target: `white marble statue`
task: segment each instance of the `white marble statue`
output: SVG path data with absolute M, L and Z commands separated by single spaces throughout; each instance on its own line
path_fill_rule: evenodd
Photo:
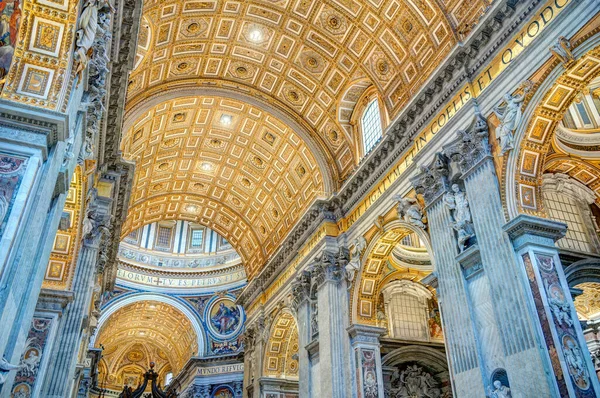
M 398 217 L 402 219 L 406 222 L 419 228 L 424 229 L 426 228 L 424 221 L 424 217 L 422 209 L 417 200 L 413 198 L 403 198 L 400 194 L 396 195 L 392 198 L 398 202 L 397 209 Z
M 81 14 L 79 18 L 78 29 L 76 32 L 76 41 L 75 60 L 77 63 L 75 70 L 77 75 L 81 78 L 82 72 L 88 64 L 92 55 L 92 46 L 94 42 L 99 24 L 99 10 L 106 6 L 110 8 L 111 12 L 116 12 L 108 0 L 86 0 Z
M 364 237 L 360 236 L 354 242 L 353 248 L 350 252 L 350 261 L 346 264 L 345 269 L 346 273 L 346 277 L 349 283 L 349 288 L 350 288 L 356 274 L 361 268 L 361 256 L 367 246 L 367 242 Z
M 509 387 L 503 385 L 501 381 L 497 380 L 493 382 L 493 391 L 491 387 L 490 388 L 490 395 L 489 393 L 490 398 L 512 398 L 512 395 Z
M 531 87 L 531 83 L 527 82 L 521 86 L 523 93 L 514 95 L 506 93 L 501 104 L 492 109 L 500 121 L 500 125 L 496 128 L 496 137 L 499 141 L 502 155 L 514 148 L 514 133 L 522 118 L 522 104 L 527 93 Z
M 19 369 L 20 367 L 19 365 L 15 365 L 11 364 L 3 357 L 1 358 L 0 359 L 0 385 L 3 385 L 6 380 L 7 376 L 10 371 Z
M 557 42 L 549 48 L 549 51 L 565 64 L 569 64 L 574 61 L 574 57 L 571 51 L 571 44 L 569 40 L 564 36 L 560 36 L 557 40 Z
M 444 199 L 444 203 L 450 210 L 452 212 L 453 220 L 452 228 L 457 231 L 458 237 L 458 244 L 461 252 L 464 251 L 468 239 L 474 236 L 474 234 L 468 200 L 465 194 L 456 183 L 451 186 L 452 191 L 445 194 Z
M 395 370 L 391 378 L 392 389 L 391 390 L 391 396 L 398 398 L 441 398 L 441 389 L 439 388 L 439 384 L 429 373 L 424 372 L 422 368 L 415 365 L 409 365 L 406 369 L 400 372 Z

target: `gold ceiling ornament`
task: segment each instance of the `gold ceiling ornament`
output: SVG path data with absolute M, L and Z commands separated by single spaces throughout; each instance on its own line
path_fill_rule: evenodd
M 137 52 L 135 69 L 129 78 L 127 110 L 149 97 L 156 88 L 176 83 L 178 88 L 207 84 L 222 87 L 233 92 L 255 93 L 307 123 L 315 135 L 324 138 L 323 142 L 341 177 L 352 171 L 358 159 L 352 144 L 350 126 L 338 118 L 340 100 L 358 79 L 376 87 L 390 115 L 396 115 L 457 44 L 456 26 L 475 24 L 490 4 L 489 0 L 450 0 L 443 6 L 432 0 L 407 1 L 387 0 L 369 1 L 347 0 L 330 0 L 317 2 L 290 0 L 230 2 L 209 1 L 153 0 L 144 3 L 140 48 Z
M 391 258 L 392 251 L 399 245 L 402 239 L 412 234 L 416 234 L 421 240 L 427 240 L 426 234 L 422 230 L 416 231 L 397 221 L 393 221 L 384 226 L 373 238 L 374 242 L 370 243 L 361 259 L 362 267 L 359 273 L 352 282 L 350 298 L 350 306 L 353 322 L 363 324 L 378 325 L 378 303 L 381 289 L 391 276 L 398 279 L 420 280 L 431 272 L 430 266 L 424 266 L 419 270 L 420 266 L 416 265 L 411 268 L 400 268 Z M 390 272 L 389 266 L 397 267 L 396 271 Z
M 274 319 L 266 348 L 263 375 L 270 377 L 298 379 L 298 353 L 299 349 L 298 334 L 298 329 L 296 321 L 292 314 L 286 310 L 282 310 Z
M 600 315 L 600 283 L 590 282 L 585 282 L 574 287 L 583 290 L 583 293 L 575 298 L 574 303 L 576 309 L 579 316 L 587 320 L 597 319 Z
M 107 380 L 107 387 L 117 387 L 121 390 L 125 378 L 144 373 L 151 361 L 155 361 L 160 375 L 168 370 L 175 374 L 180 371 L 190 357 L 198 352 L 197 337 L 190 322 L 185 315 L 175 308 L 167 304 L 154 301 L 141 301 L 126 306 L 117 310 L 102 324 L 95 342 L 97 346 L 104 346 L 103 357 L 104 365 L 100 367 L 100 381 Z
M 325 188 L 323 174 L 313 153 L 294 130 L 269 113 L 240 101 L 216 97 L 185 97 L 158 104 L 141 115 L 125 133 L 122 144 L 124 157 L 137 162 L 128 217 L 122 229 L 122 237 L 150 222 L 180 219 L 196 222 L 215 230 L 231 243 L 244 261 L 249 277 L 254 276 L 266 258 L 273 253 L 294 224 L 313 201 L 324 194 Z
M 59 290 L 68 290 L 72 282 L 80 246 L 81 214 L 84 207 L 83 198 L 83 192 L 86 181 L 80 166 L 76 166 L 74 172 L 67 194 L 65 203 L 62 215 L 53 245 L 42 287 L 45 288 Z
M 592 163 L 584 166 L 588 159 L 583 162 L 578 160 L 576 155 L 569 154 L 573 159 L 560 165 L 552 160 L 560 160 L 561 154 L 551 155 L 555 150 L 553 143 L 555 132 L 566 111 L 576 99 L 580 92 L 587 88 L 590 82 L 600 75 L 600 47 L 596 47 L 584 55 L 571 65 L 554 83 L 546 92 L 534 111 L 533 116 L 529 119 L 520 144 L 519 153 L 516 158 L 514 194 L 517 199 L 518 208 L 520 212 L 537 215 L 544 215 L 541 191 L 541 184 L 543 172 L 550 170 L 567 174 L 576 169 L 592 175 L 591 181 L 598 180 L 597 166 Z M 579 163 L 579 167 L 575 167 L 575 163 Z M 591 189 L 599 189 L 595 186 Z
M 78 6 L 81 2 L 74 0 L 24 0 L 14 2 L 12 6 L 18 8 L 18 12 L 7 13 L 12 8 L 6 7 L 2 13 L 10 20 L 10 43 L 4 43 L 3 48 L 13 50 L 12 62 L 9 71 L 7 66 L 1 66 L 7 70 L 6 81 L 0 94 L 2 98 L 43 108 L 59 111 L 65 111 L 73 82 L 72 63 L 74 34 L 79 13 Z

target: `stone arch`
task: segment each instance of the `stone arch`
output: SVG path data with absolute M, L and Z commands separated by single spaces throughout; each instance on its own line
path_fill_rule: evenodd
M 572 288 L 582 283 L 586 283 L 591 282 L 596 283 L 600 283 L 600 259 L 594 258 L 590 258 L 574 262 L 565 269 L 565 274 L 569 287 Z
M 399 273 L 386 269 L 386 260 L 396 245 L 406 236 L 413 233 L 419 238 L 424 245 L 427 253 L 433 253 L 428 234 L 423 230 L 400 220 L 393 220 L 382 227 L 372 238 L 361 259 L 361 269 L 354 281 L 351 288 L 351 300 L 350 304 L 352 324 L 360 324 L 377 325 L 377 307 L 380 291 L 384 281 L 388 281 L 393 273 L 397 278 Z M 408 269 L 407 275 L 414 278 L 420 275 L 422 277 L 436 268 L 430 255 L 430 265 L 416 266 L 412 269 Z
M 382 358 L 382 367 L 384 375 L 384 386 L 387 391 L 391 390 L 398 377 L 398 373 L 404 370 L 409 366 L 417 366 L 424 373 L 429 373 L 433 378 L 436 385 L 430 387 L 441 389 L 442 397 L 446 391 L 451 392 L 450 377 L 447 361 L 443 351 L 434 349 L 435 348 L 419 345 L 409 345 L 393 350 Z
M 298 345 L 298 327 L 296 319 L 289 309 L 282 309 L 275 317 L 270 328 L 269 337 L 266 343 L 264 366 L 262 372 L 262 377 L 269 377 L 298 380 L 298 360 L 297 356 L 299 348 Z
M 119 310 L 129 305 L 140 302 L 151 301 L 162 303 L 169 305 L 180 311 L 189 321 L 196 335 L 198 351 L 197 356 L 201 357 L 206 354 L 206 349 L 207 339 L 199 317 L 185 304 L 180 300 L 164 294 L 143 292 L 143 293 L 128 294 L 117 298 L 106 306 L 103 310 L 98 322 L 98 326 L 95 333 L 90 340 L 90 346 L 96 345 L 96 340 L 99 332 L 110 317 L 112 315 Z
M 558 125 L 565 111 L 573 102 L 580 91 L 595 78 L 600 76 L 600 37 L 595 37 L 580 45 L 572 52 L 579 53 L 579 58 L 565 69 L 557 61 L 551 70 L 547 73 L 529 102 L 530 106 L 525 109 L 523 116 L 523 122 L 515 134 L 516 147 L 508 156 L 505 169 L 505 199 L 507 211 L 509 218 L 513 218 L 522 213 L 546 216 L 541 191 L 541 181 L 550 148 Z

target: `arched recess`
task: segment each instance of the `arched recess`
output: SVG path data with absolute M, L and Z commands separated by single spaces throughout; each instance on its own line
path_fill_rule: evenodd
M 593 323 L 597 323 L 600 319 L 600 259 L 596 258 L 590 258 L 578 261 L 568 266 L 565 270 L 565 275 L 569 286 L 574 293 L 574 304 L 580 319 Z
M 262 108 L 237 99 L 215 96 L 184 96 L 180 93 L 145 110 L 132 123 L 124 135 L 121 146 L 124 157 L 136 163 L 129 215 L 122 230 L 123 236 L 142 224 L 163 219 L 185 219 L 203 224 L 215 230 L 228 239 L 242 257 L 250 279 L 259 272 L 264 259 L 274 253 L 294 225 L 314 201 L 327 196 L 326 189 L 332 188 L 327 168 L 321 154 L 312 150 L 293 128 Z
M 111 316 L 121 309 L 132 304 L 142 302 L 154 302 L 163 303 L 172 307 L 180 312 L 189 322 L 196 336 L 197 351 L 196 355 L 201 357 L 205 355 L 207 341 L 201 321 L 197 315 L 181 301 L 170 296 L 156 293 L 135 293 L 118 297 L 102 309 L 102 313 L 98 321 L 98 326 L 95 333 L 90 340 L 90 346 L 95 346 L 100 343 L 97 341 L 99 333 L 102 329 L 103 325 L 109 320 Z
M 446 357 L 442 351 L 429 347 L 421 345 L 409 345 L 393 350 L 382 358 L 382 365 L 384 376 L 384 383 L 386 391 L 393 393 L 399 391 L 402 377 L 405 383 L 416 382 L 416 385 L 422 385 L 427 388 L 427 392 L 432 394 L 427 396 L 450 396 L 451 392 L 450 375 Z M 426 384 L 422 381 L 419 383 L 418 379 L 427 380 Z
M 264 367 L 262 376 L 267 377 L 298 380 L 298 360 L 297 356 L 299 347 L 298 344 L 298 328 L 296 320 L 289 310 L 283 309 L 277 314 L 272 323 L 265 351 Z
M 393 220 L 383 226 L 372 238 L 361 259 L 361 268 L 353 283 L 351 290 L 351 301 L 350 305 L 353 324 L 378 325 L 377 315 L 381 289 L 386 283 L 394 278 L 420 280 L 435 269 L 432 256 L 427 263 L 415 264 L 411 267 L 401 263 L 396 270 L 389 259 L 394 249 L 405 237 L 414 234 L 425 247 L 427 253 L 433 253 L 428 234 L 423 230 L 401 220 Z
M 597 46 L 582 55 L 563 72 L 559 74 L 556 64 L 551 72 L 548 72 L 530 102 L 532 106 L 527 108 L 524 113 L 525 121 L 517 131 L 515 137 L 518 144 L 508 157 L 505 176 L 506 183 L 505 199 L 509 218 L 513 218 L 522 213 L 546 216 L 541 191 L 542 176 L 546 170 L 548 159 L 552 160 L 552 145 L 556 131 L 565 112 L 579 94 L 589 83 L 600 75 L 600 48 L 597 44 L 599 37 L 589 43 L 585 43 L 579 46 L 585 49 L 592 45 Z

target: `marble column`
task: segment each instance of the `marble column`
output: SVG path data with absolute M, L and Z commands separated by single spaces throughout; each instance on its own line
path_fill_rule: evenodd
M 443 196 L 449 191 L 449 177 L 448 160 L 444 154 L 440 153 L 435 156 L 433 163 L 427 167 L 422 167 L 422 173 L 411 181 L 418 193 L 423 195 L 425 203 L 436 274 L 438 280 L 437 295 L 443 323 L 444 336 L 448 354 L 448 361 L 454 377 L 453 384 L 453 395 L 458 397 L 467 396 L 486 396 L 485 387 L 480 372 L 480 359 L 476 337 L 476 331 L 478 327 L 473 318 L 470 301 L 467 292 L 466 281 L 460 264 L 456 258 L 459 253 L 457 243 L 451 228 L 453 220 L 443 201 Z
M 246 328 L 243 335 L 244 353 L 244 365 L 243 386 L 247 387 L 243 389 L 243 397 L 248 398 L 252 397 L 253 383 L 254 374 L 256 371 L 253 358 L 254 353 L 255 337 L 255 329 L 246 324 Z
M 348 259 L 348 250 L 343 248 L 337 253 L 324 251 L 313 266 L 311 273 L 317 288 L 318 320 L 319 368 L 320 378 L 319 382 L 320 388 L 320 395 L 335 398 L 343 398 L 351 395 L 349 348 L 349 340 L 347 331 L 349 315 L 348 296 L 344 267 Z
M 513 244 L 520 269 L 520 276 L 530 297 L 527 301 L 528 308 L 535 316 L 539 326 L 537 330 L 542 338 L 542 345 L 550 365 L 551 380 L 558 390 L 558 397 L 600 397 L 600 385 L 594 367 L 570 293 L 569 288 L 559 256 L 555 241 L 564 236 L 566 229 L 566 224 L 527 215 L 520 215 L 503 226 Z
M 310 273 L 303 271 L 292 284 L 292 293 L 293 297 L 292 308 L 295 313 L 298 329 L 298 361 L 299 371 L 298 392 L 300 398 L 306 398 L 310 397 L 311 385 L 311 365 L 308 351 L 306 348 L 312 340 L 311 324 L 310 319 Z
M 422 174 L 413 180 L 418 192 L 423 194 L 428 206 L 428 216 L 438 282 L 444 328 L 455 395 L 464 396 L 498 393 L 510 389 L 513 396 L 540 396 L 549 397 L 589 395 L 565 395 L 566 391 L 558 390 L 550 360 L 557 355 L 547 348 L 544 335 L 539 332 L 544 328 L 534 310 L 535 299 L 530 290 L 509 235 L 503 229 L 505 221 L 498 181 L 490 151 L 486 121 L 478 114 L 467 130 L 457 132 L 457 140 L 444 147 L 444 152 L 437 155 L 433 164 L 423 169 Z M 472 358 L 469 377 L 465 377 L 464 354 Z M 468 314 L 470 322 L 456 323 L 456 314 Z M 469 345 L 464 347 L 465 335 Z M 453 283 L 453 289 L 446 290 Z
M 379 338 L 388 331 L 383 328 L 364 325 L 354 325 L 347 329 L 351 339 L 353 369 L 352 374 L 355 381 L 357 391 L 359 392 L 357 396 L 368 398 L 384 397 L 384 387 Z
M 97 198 L 98 202 L 104 201 L 101 211 L 94 206 L 86 211 L 87 218 L 91 213 L 95 214 L 90 225 L 91 230 L 86 231 L 85 224 L 83 230 L 84 234 L 75 272 L 72 290 L 75 298 L 67 307 L 58 330 L 57 340 L 52 353 L 53 363 L 46 373 L 42 390 L 45 397 L 50 398 L 56 398 L 68 396 L 73 388 L 74 378 L 80 345 L 83 334 L 83 322 L 89 311 L 94 283 L 94 277 L 103 260 L 105 247 L 110 237 L 109 211 L 111 200 L 107 198 Z

